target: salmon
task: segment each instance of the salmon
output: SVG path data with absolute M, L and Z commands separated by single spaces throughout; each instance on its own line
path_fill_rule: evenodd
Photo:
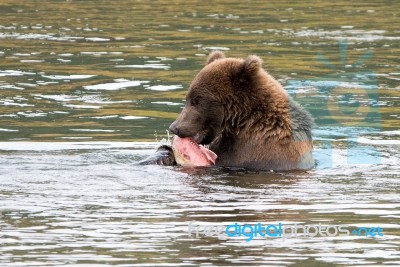
M 217 158 L 216 154 L 210 150 L 196 143 L 191 137 L 181 138 L 175 135 L 172 142 L 172 148 L 177 164 L 183 166 L 205 166 L 214 165 Z

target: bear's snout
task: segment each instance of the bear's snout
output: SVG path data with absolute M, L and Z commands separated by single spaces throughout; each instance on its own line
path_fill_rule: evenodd
M 191 124 L 186 121 L 184 121 L 182 122 L 179 118 L 176 120 L 170 125 L 169 130 L 169 131 L 178 136 L 181 138 L 191 137 L 195 136 L 198 132 L 196 128 L 193 128 Z
M 179 130 L 178 123 L 179 122 L 175 121 L 170 125 L 169 130 L 169 131 L 176 135 L 180 136 L 179 134 Z

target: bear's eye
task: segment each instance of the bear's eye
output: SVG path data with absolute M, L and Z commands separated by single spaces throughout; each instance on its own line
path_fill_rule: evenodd
M 195 106 L 199 104 L 201 98 L 198 96 L 190 99 L 190 104 L 193 106 Z

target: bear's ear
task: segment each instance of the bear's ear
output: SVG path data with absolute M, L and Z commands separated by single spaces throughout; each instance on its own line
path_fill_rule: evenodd
M 226 57 L 225 56 L 223 52 L 219 51 L 213 51 L 209 56 L 207 60 L 207 64 L 209 64 L 214 61 L 218 59 L 222 59 Z
M 245 78 L 250 77 L 259 70 L 262 66 L 262 59 L 257 56 L 253 55 L 251 55 L 247 57 L 242 64 L 241 73 L 242 71 L 242 77 Z

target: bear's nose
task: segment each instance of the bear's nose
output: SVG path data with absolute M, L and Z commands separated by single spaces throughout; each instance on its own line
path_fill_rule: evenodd
M 169 130 L 170 131 L 174 134 L 179 136 L 179 131 L 178 124 L 176 121 L 174 122 L 170 125 Z

